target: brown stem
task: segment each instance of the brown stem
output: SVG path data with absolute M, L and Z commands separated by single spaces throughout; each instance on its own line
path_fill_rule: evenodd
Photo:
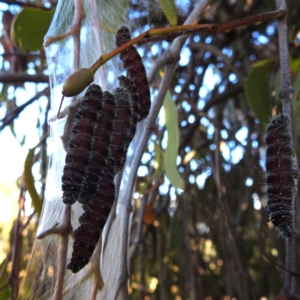
M 44 43 L 44 47 L 48 47 L 51 44 L 55 42 L 59 41 L 72 35 L 76 36 L 80 34 L 80 32 L 82 21 L 85 17 L 85 12 L 84 12 L 82 0 L 75 0 L 75 11 L 74 20 L 72 25 L 69 30 L 64 33 L 63 34 L 51 37 L 48 37 Z
M 32 75 L 25 73 L 16 73 L 0 72 L 0 82 L 5 83 L 22 83 L 26 82 L 43 83 L 49 83 L 49 76 L 47 75 L 42 74 L 38 73 L 39 74 Z

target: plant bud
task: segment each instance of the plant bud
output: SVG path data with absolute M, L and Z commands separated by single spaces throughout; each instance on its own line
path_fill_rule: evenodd
M 93 82 L 93 74 L 90 70 L 86 68 L 82 68 L 71 74 L 66 80 L 63 86 L 63 89 L 62 94 L 66 97 L 76 96 L 77 95 L 83 91 L 89 84 Z

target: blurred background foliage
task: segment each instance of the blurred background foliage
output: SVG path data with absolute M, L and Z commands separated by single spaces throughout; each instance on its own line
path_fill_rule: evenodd
M 264 167 L 264 131 L 271 117 L 281 112 L 278 94 L 280 83 L 276 21 L 242 27 L 223 34 L 213 35 L 206 33 L 192 34 L 185 44 L 160 116 L 142 160 L 137 177 L 130 247 L 130 299 L 231 299 L 228 294 L 240 299 L 273 299 L 282 289 L 284 274 L 262 256 L 258 244 L 258 233 L 262 207 L 266 206 Z M 42 43 L 56 5 L 56 1 L 0 1 L 2 24 L 0 68 L 0 143 L 1 163 L 0 200 L 1 206 L 0 299 L 16 299 L 21 280 L 26 274 L 26 267 L 35 237 L 41 206 L 44 199 L 45 181 L 47 174 L 47 136 L 50 104 L 47 66 Z M 193 8 L 196 1 L 133 1 L 128 1 L 128 16 L 133 32 L 142 32 L 150 28 L 158 28 L 183 23 Z M 299 63 L 300 27 L 300 2 L 289 0 L 288 5 L 288 25 L 291 73 L 294 86 L 294 120 L 297 155 L 300 150 L 299 122 L 298 118 L 300 81 Z M 275 10 L 275 0 L 224 0 L 216 1 L 201 23 L 221 22 Z M 284 242 L 269 224 L 269 230 L 265 230 L 264 241 L 267 253 L 280 263 L 284 265 Z M 148 43 L 140 47 L 147 70 L 170 45 L 167 41 Z M 152 96 L 157 91 L 163 69 L 151 86 Z

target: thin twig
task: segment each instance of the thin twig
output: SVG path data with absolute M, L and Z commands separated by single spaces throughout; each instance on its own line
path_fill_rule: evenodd
M 72 25 L 69 30 L 64 33 L 63 34 L 51 37 L 48 37 L 44 43 L 43 47 L 47 47 L 51 44 L 55 42 L 59 41 L 72 35 L 76 36 L 76 35 L 80 34 L 81 27 L 82 21 L 85 17 L 85 12 L 84 12 L 82 0 L 75 0 L 75 7 L 74 20 Z
M 37 100 L 44 95 L 50 96 L 49 95 L 49 91 L 50 91 L 49 87 L 48 87 L 43 90 L 39 92 L 29 100 L 25 103 L 8 111 L 4 118 L 0 120 L 2 123 L 0 127 L 0 131 L 2 130 L 8 125 L 15 120 L 18 116 L 26 107 L 32 103 Z
M 204 24 L 197 25 L 193 24 L 187 24 L 179 26 L 174 26 L 163 28 L 149 30 L 145 32 L 116 49 L 107 54 L 101 56 L 90 68 L 94 73 L 97 69 L 109 60 L 118 54 L 135 44 L 147 43 L 152 41 L 151 37 L 156 37 L 156 40 L 162 40 L 169 37 L 170 34 L 174 34 L 174 37 L 200 32 L 207 32 L 213 34 L 222 32 L 242 26 L 264 21 L 271 20 L 278 18 L 283 18 L 286 14 L 286 10 L 278 9 L 280 10 L 265 13 L 240 19 L 228 21 L 222 23 Z M 151 77 L 150 80 L 151 83 Z

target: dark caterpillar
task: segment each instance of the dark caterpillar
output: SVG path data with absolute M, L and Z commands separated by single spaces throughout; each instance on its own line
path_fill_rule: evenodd
M 113 92 L 115 98 L 116 108 L 116 115 L 113 124 L 113 128 L 111 140 L 111 144 L 109 148 L 109 154 L 108 158 L 110 162 L 114 169 L 114 175 L 121 171 L 125 163 L 127 150 L 130 143 L 133 137 L 133 135 L 130 140 L 128 136 L 131 132 L 131 112 L 129 100 L 129 94 L 125 89 L 121 88 L 116 88 Z
M 80 192 L 77 200 L 83 204 L 87 204 L 93 197 L 95 193 L 99 177 L 100 172 L 105 173 L 112 172 L 106 168 L 109 153 L 108 149 L 111 142 L 111 136 L 113 129 L 113 122 L 115 118 L 115 100 L 112 94 L 107 91 L 103 93 L 103 102 L 102 106 L 100 110 L 97 114 L 97 119 L 94 125 L 94 132 L 88 165 L 85 171 L 85 175 L 82 183 Z
M 75 118 L 75 122 L 70 134 L 70 139 L 66 147 L 67 153 L 65 161 L 66 163 L 63 171 L 62 184 L 63 195 L 62 199 L 65 204 L 72 204 L 77 200 L 81 187 L 82 179 L 85 174 L 86 167 L 89 161 L 89 156 L 92 146 L 92 140 L 91 136 L 93 135 L 94 125 L 97 119 L 97 111 L 101 110 L 102 90 L 98 85 L 92 84 L 88 89 L 85 95 L 79 105 Z
M 138 115 L 137 116 L 137 120 L 140 121 L 147 117 L 151 106 L 149 86 L 148 81 L 143 63 L 141 58 L 138 52 L 134 46 L 131 46 L 123 52 L 120 55 L 124 67 L 127 71 L 127 75 L 130 81 L 132 81 L 135 86 L 138 96 L 140 102 Z M 119 47 L 131 40 L 131 36 L 128 27 L 123 26 L 119 28 L 116 34 L 116 46 Z
M 102 174 L 99 178 L 96 194 L 94 195 L 94 199 L 87 204 L 83 205 L 84 213 L 79 219 L 81 225 L 75 232 L 75 240 L 73 246 L 73 251 L 71 261 L 67 266 L 74 274 L 87 265 L 91 257 L 98 242 L 114 201 L 115 193 L 115 189 L 113 181 L 113 176 L 110 174 Z
M 279 232 L 284 238 L 289 238 L 296 235 L 293 213 L 293 209 L 292 205 L 294 196 L 293 187 L 294 189 L 293 155 L 290 136 L 288 132 L 288 120 L 287 116 L 282 115 L 275 119 L 272 120 L 267 130 L 266 143 L 267 148 L 266 155 L 267 187 L 267 206 L 265 209 L 264 214 L 270 215 L 271 221 Z
M 124 76 L 119 76 L 118 79 L 121 87 L 125 88 L 129 94 L 129 99 L 131 114 L 131 119 L 130 132 L 128 132 L 128 139 L 130 140 L 129 144 L 130 143 L 134 136 L 136 131 L 136 127 L 138 115 L 138 111 L 140 110 L 139 106 L 140 104 L 138 100 L 138 96 L 134 85 L 128 78 Z

